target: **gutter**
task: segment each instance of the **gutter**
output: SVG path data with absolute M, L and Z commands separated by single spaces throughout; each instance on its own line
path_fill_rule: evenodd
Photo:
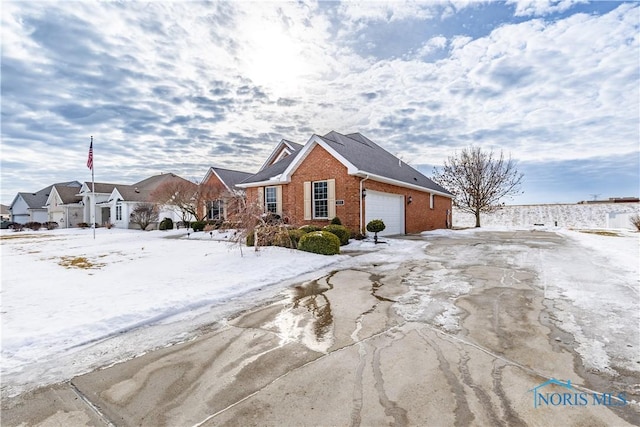
M 365 180 L 370 178 L 377 181 L 394 185 L 401 187 L 408 188 L 416 190 L 423 192 L 435 194 L 446 197 L 451 198 L 455 197 L 451 194 L 447 193 L 433 189 L 396 180 L 378 175 L 373 174 L 363 171 L 358 171 L 355 175 L 361 176 L 366 175 Z

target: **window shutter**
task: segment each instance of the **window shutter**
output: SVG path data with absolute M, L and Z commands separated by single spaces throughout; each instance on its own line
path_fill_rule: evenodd
M 260 207 L 264 210 L 264 187 L 258 187 L 257 190 L 257 202 Z
M 309 181 L 305 181 L 304 184 L 304 220 L 311 220 L 312 216 L 311 214 L 312 212 L 311 188 L 311 182 Z
M 282 193 L 282 186 L 277 186 L 276 189 L 276 214 L 282 216 L 283 212 Z
M 333 219 L 336 215 L 336 206 L 335 183 L 335 179 L 328 179 L 327 182 L 327 190 L 328 218 Z
M 430 204 L 430 209 L 434 209 L 434 194 L 432 193 L 430 193 L 430 200 L 429 198 Z

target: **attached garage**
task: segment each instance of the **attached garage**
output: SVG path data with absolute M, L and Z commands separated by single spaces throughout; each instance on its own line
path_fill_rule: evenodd
M 367 190 L 365 202 L 365 225 L 374 219 L 381 219 L 387 228 L 378 235 L 390 235 L 405 234 L 405 228 L 404 195 L 400 195 L 396 194 Z

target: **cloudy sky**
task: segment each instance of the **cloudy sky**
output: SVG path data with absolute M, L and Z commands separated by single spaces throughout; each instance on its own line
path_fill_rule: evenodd
M 91 135 L 94 140 L 96 182 L 132 183 L 160 172 L 173 172 L 192 180 L 201 180 L 210 166 L 256 172 L 277 142 L 284 138 L 303 144 L 314 134 L 360 132 L 428 175 L 459 149 L 473 144 L 511 154 L 525 175 L 524 193 L 507 203 L 575 202 L 596 197 L 639 196 L 640 86 L 640 5 L 636 3 L 565 0 L 511 0 L 504 2 L 453 1 L 441 2 L 388 1 L 348 2 L 258 2 L 2 1 L 1 76 L 1 202 L 9 205 L 18 191 L 35 191 L 55 182 L 92 180 L 85 163 Z

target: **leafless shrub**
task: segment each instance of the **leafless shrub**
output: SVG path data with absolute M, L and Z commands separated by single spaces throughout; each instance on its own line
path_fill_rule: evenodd
M 632 215 L 630 219 L 630 222 L 635 226 L 638 231 L 640 231 L 640 214 L 636 213 L 637 214 Z
M 159 209 L 157 205 L 153 203 L 139 203 L 133 210 L 130 217 L 130 222 L 139 226 L 141 230 L 145 231 L 150 224 L 158 221 L 159 217 Z
M 248 203 L 242 196 L 238 196 L 234 201 L 237 207 L 237 212 L 234 218 L 234 224 L 237 230 L 232 240 L 239 246 L 242 255 L 242 245 L 248 242 L 252 242 L 255 251 L 259 251 L 260 246 L 275 245 L 287 247 L 294 247 L 294 243 L 290 239 L 287 226 L 283 221 L 269 214 L 265 214 L 262 206 L 256 203 Z M 286 238 L 290 242 L 284 242 Z

